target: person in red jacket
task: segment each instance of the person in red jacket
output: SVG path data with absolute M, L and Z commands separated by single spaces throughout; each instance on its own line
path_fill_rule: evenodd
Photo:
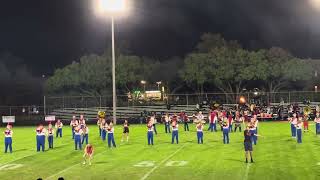
M 87 160 L 90 166 L 91 165 L 91 161 L 93 157 L 94 149 L 92 145 L 91 144 L 87 144 L 84 150 L 84 156 L 83 154 L 84 161 L 83 163 L 85 166 L 86 162 Z

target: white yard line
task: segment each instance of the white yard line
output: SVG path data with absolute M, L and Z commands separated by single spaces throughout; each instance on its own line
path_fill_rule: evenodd
M 248 179 L 248 175 L 251 164 L 247 164 L 245 173 L 244 178 L 244 180 L 247 180 Z
M 167 161 L 171 158 L 183 148 L 187 145 L 185 144 L 178 149 L 172 154 L 166 158 L 161 161 L 158 165 L 154 167 L 141 178 L 141 180 L 144 180 L 149 177 L 152 172 L 154 171 L 161 165 Z
M 52 175 L 46 178 L 43 178 L 47 180 L 54 178 L 52 177 L 54 177 L 67 171 L 78 165 L 81 165 L 81 163 L 77 163 L 73 165 L 68 167 L 69 168 L 67 168 Z M 104 151 L 99 153 L 94 156 L 97 156 L 107 151 L 107 150 Z
M 0 165 L 6 165 L 16 161 L 18 161 L 25 158 L 33 156 L 42 152 L 38 152 L 25 156 L 19 158 L 5 163 L 3 164 Z M 60 147 L 68 144 L 70 143 L 67 143 L 63 144 L 59 146 L 56 147 Z

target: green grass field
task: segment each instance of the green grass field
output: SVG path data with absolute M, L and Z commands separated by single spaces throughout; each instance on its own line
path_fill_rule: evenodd
M 157 128 L 159 133 L 154 138 L 155 146 L 147 146 L 146 129 L 144 125 L 131 125 L 130 130 L 130 138 L 129 143 L 120 143 L 122 132 L 122 126 L 117 126 L 115 130 L 115 139 L 118 147 L 114 149 L 107 148 L 107 143 L 100 140 L 98 134 L 97 126 L 90 126 L 89 142 L 95 146 L 95 153 L 92 165 L 82 165 L 82 159 L 83 151 L 74 151 L 74 143 L 71 139 L 71 131 L 69 127 L 63 127 L 63 138 L 54 139 L 54 149 L 44 152 L 36 153 L 36 147 L 34 127 L 15 127 L 13 141 L 14 152 L 10 154 L 0 153 L 0 180 L 11 179 L 36 179 L 40 176 L 44 179 L 56 179 L 61 176 L 69 180 L 82 179 L 128 179 L 132 180 L 149 179 L 212 179 L 235 180 L 241 179 L 260 180 L 266 179 L 279 180 L 289 179 L 294 180 L 306 179 L 307 180 L 320 179 L 320 137 L 315 136 L 313 123 L 310 127 L 310 132 L 303 133 L 303 144 L 297 144 L 296 139 L 290 138 L 290 127 L 288 123 L 276 122 L 260 123 L 259 134 L 265 136 L 259 138 L 258 145 L 254 146 L 254 157 L 255 163 L 244 163 L 243 140 L 243 133 L 230 133 L 230 144 L 226 145 L 222 144 L 222 132 L 212 133 L 205 131 L 204 136 L 204 144 L 197 145 L 196 133 L 194 125 L 190 124 L 191 132 L 183 132 L 181 123 L 179 131 L 179 144 L 171 144 L 171 134 L 164 134 L 164 127 L 161 123 Z M 4 138 L 0 138 L 1 152 L 4 147 Z

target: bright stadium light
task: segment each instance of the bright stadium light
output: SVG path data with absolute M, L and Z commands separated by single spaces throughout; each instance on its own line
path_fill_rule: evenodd
M 315 9 L 320 10 L 320 0 L 309 0 L 310 5 Z
M 98 14 L 99 15 L 105 17 L 110 17 L 111 19 L 111 24 L 112 42 L 111 40 L 112 48 L 112 81 L 113 101 L 113 123 L 116 124 L 116 90 L 115 69 L 115 32 L 114 28 L 115 24 L 114 22 L 115 20 L 115 16 L 119 16 L 124 14 L 129 11 L 128 10 L 129 5 L 128 4 L 128 0 L 94 0 L 94 6 L 95 10 Z
M 107 15 L 122 15 L 127 13 L 129 9 L 129 1 L 127 0 L 94 0 L 94 7 L 97 14 L 100 15 L 104 16 Z

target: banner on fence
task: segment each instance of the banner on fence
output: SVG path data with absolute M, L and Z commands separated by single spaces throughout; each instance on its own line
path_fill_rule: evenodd
M 14 123 L 15 121 L 15 116 L 2 116 L 2 122 L 5 123 Z
M 54 116 L 50 115 L 52 116 L 45 116 L 45 121 L 55 121 L 55 116 Z

